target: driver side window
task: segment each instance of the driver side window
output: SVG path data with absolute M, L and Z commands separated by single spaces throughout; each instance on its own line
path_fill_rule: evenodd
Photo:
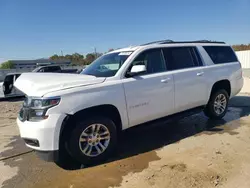
M 132 71 L 131 70 L 134 65 L 145 65 L 146 69 L 146 72 L 143 74 L 150 74 L 162 72 L 166 71 L 166 67 L 165 62 L 162 55 L 161 50 L 162 49 L 153 49 L 151 50 L 147 50 L 138 55 L 131 64 L 128 70 L 128 71 Z

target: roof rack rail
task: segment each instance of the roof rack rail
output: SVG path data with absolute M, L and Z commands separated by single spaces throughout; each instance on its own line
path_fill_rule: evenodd
M 167 39 L 165 40 L 163 40 L 155 41 L 143 44 L 141 46 L 153 44 L 157 44 L 168 43 L 173 43 L 174 41 Z
M 165 40 L 158 40 L 160 41 L 155 41 L 141 45 L 141 46 L 145 45 L 156 44 L 174 44 L 178 43 L 176 44 L 181 43 L 214 43 L 221 44 L 225 44 L 225 42 L 219 41 L 204 40 L 188 41 L 181 41 Z
M 204 40 L 196 40 L 194 41 L 175 41 L 172 43 L 213 43 L 224 44 L 226 43 L 222 41 L 218 41 Z

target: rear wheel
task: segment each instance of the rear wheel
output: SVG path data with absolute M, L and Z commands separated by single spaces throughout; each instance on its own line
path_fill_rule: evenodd
M 210 97 L 209 101 L 204 111 L 205 115 L 212 119 L 220 119 L 224 117 L 227 111 L 229 98 L 228 94 L 225 89 L 221 89 L 214 92 L 212 93 Z
M 113 151 L 115 147 L 117 140 L 117 134 L 116 127 L 113 121 L 107 118 L 101 117 L 94 117 L 90 119 L 78 122 L 76 127 L 71 133 L 68 142 L 69 150 L 73 158 L 84 164 L 88 165 L 97 163 L 106 160 Z

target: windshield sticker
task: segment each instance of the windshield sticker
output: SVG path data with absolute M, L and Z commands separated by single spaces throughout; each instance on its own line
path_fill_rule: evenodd
M 127 56 L 132 54 L 132 52 L 122 52 L 118 54 L 119 56 L 126 55 L 127 55 Z

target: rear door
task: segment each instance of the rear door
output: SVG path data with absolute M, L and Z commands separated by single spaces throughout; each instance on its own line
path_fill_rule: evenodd
M 206 104 L 206 100 L 208 91 L 204 77 L 203 65 L 200 57 L 196 47 L 172 47 L 163 49 L 164 55 L 167 65 L 168 70 L 173 74 L 174 83 L 175 87 L 175 112 L 179 112 L 196 107 Z

